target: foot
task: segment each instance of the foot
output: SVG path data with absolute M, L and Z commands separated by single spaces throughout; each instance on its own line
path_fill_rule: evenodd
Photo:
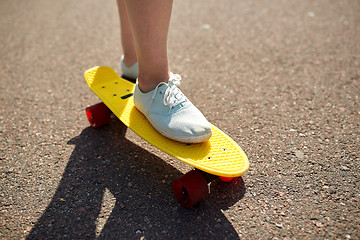
M 137 83 L 134 93 L 134 102 L 136 107 L 142 112 L 157 131 L 168 138 L 181 142 L 192 143 L 204 142 L 210 138 L 212 134 L 210 124 L 203 115 L 186 97 L 176 85 L 180 83 L 181 76 L 172 73 L 168 83 L 163 82 L 159 83 L 155 89 L 149 92 L 145 93 L 142 92 Z
M 136 62 L 132 65 L 131 66 L 127 66 L 124 61 L 124 56 L 122 56 L 121 63 L 122 76 L 127 79 L 134 80 L 136 80 L 138 76 L 138 62 Z

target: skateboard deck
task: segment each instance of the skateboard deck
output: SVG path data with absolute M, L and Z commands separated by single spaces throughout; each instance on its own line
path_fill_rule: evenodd
M 92 68 L 86 71 L 84 75 L 86 81 L 89 87 L 118 118 L 129 128 L 145 140 L 162 151 L 202 171 L 221 177 L 238 177 L 245 173 L 248 169 L 249 165 L 248 158 L 238 144 L 218 128 L 212 125 L 212 136 L 207 142 L 191 144 L 175 141 L 163 136 L 155 130 L 143 114 L 134 106 L 133 99 L 133 93 L 135 84 L 120 77 L 112 68 L 103 66 Z

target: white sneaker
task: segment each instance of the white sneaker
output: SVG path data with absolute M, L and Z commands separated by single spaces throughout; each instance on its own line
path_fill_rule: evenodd
M 124 56 L 122 54 L 121 63 L 121 68 L 123 76 L 124 77 L 128 79 L 133 79 L 135 82 L 135 78 L 136 80 L 138 76 L 138 62 L 135 63 L 131 66 L 130 67 L 125 64 L 124 60 Z
M 209 139 L 212 134 L 210 124 L 203 115 L 188 99 L 175 84 L 179 84 L 181 77 L 177 74 L 171 74 L 171 76 L 168 83 L 163 82 L 159 83 L 155 89 L 147 93 L 142 93 L 137 84 L 136 85 L 134 93 L 134 104 L 147 118 L 156 130 L 163 135 L 171 139 L 182 142 L 193 143 L 203 142 Z

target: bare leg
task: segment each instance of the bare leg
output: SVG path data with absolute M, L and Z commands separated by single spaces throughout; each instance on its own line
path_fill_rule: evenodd
M 141 111 L 150 122 L 161 134 L 177 141 L 190 142 L 200 142 L 208 140 L 212 133 L 210 124 L 203 115 L 184 95 L 175 85 L 173 81 L 176 76 L 170 74 L 167 51 L 167 40 L 173 1 L 174 0 L 118 0 L 122 31 L 123 47 L 126 56 L 131 56 L 135 49 L 138 66 L 138 83 L 135 87 L 133 100 L 137 109 Z M 162 82 L 170 84 L 158 84 Z
M 119 14 L 120 18 L 121 30 L 121 37 L 124 56 L 124 61 L 126 65 L 130 67 L 131 66 L 137 61 L 135 48 L 133 39 L 129 20 L 127 11 L 126 6 L 125 0 L 117 0 Z
M 134 42 L 136 52 L 137 60 L 139 64 L 139 76 L 138 74 L 139 87 L 142 92 L 148 92 L 154 89 L 158 83 L 168 81 L 170 74 L 167 51 L 167 40 L 170 20 L 173 2 L 172 0 L 125 0 L 128 17 L 132 31 L 132 35 Z

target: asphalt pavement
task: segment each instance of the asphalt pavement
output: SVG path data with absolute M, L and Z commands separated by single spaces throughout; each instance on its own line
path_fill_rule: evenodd
M 1 102 L 0 129 L 0 239 L 272 239 L 360 239 L 360 171 L 359 167 L 360 141 L 360 2 L 356 0 L 340 1 L 237 0 L 175 1 L 169 35 L 169 57 L 172 71 L 183 75 L 182 90 L 212 123 L 229 134 L 245 150 L 250 162 L 249 172 L 227 184 L 218 180 L 210 184 L 211 195 L 192 209 L 184 209 L 172 195 L 171 181 L 192 168 L 156 149 L 141 139 L 114 118 L 110 124 L 99 129 L 90 128 L 83 109 L 100 101 L 88 88 L 83 78 L 83 71 L 94 66 L 106 65 L 114 68 L 120 74 L 121 43 L 116 1 L 93 1 L 1 0 L 0 5 L 0 98 Z

